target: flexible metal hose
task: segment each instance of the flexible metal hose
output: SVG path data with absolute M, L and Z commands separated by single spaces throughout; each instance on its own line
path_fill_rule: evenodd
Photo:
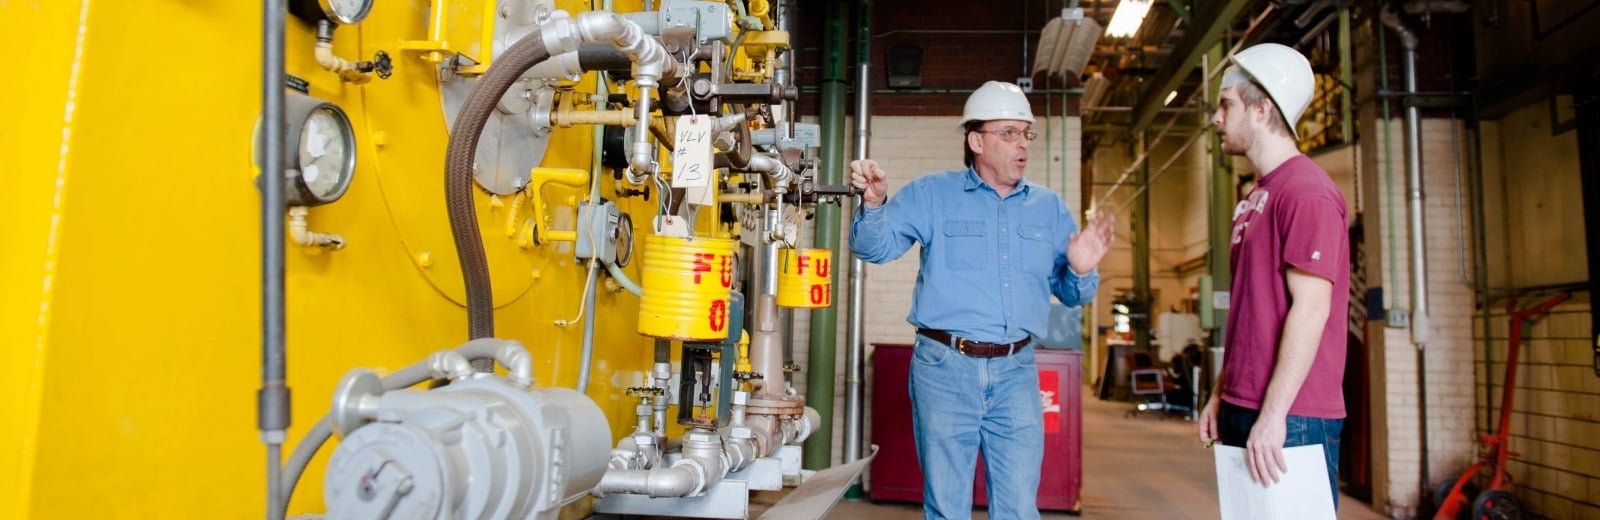
M 524 72 L 550 57 L 540 30 L 536 30 L 514 44 L 493 62 L 466 99 L 452 129 L 446 156 L 445 191 L 449 220 L 461 267 L 466 292 L 469 332 L 469 339 L 491 338 L 495 332 L 490 278 L 474 203 L 473 172 L 476 152 L 482 130 L 501 98 Z M 492 369 L 492 364 L 474 363 L 481 370 Z

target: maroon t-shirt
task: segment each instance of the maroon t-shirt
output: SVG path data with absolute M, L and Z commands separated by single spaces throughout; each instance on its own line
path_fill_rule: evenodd
M 1277 361 L 1281 333 L 1291 301 L 1285 278 L 1290 268 L 1297 268 L 1333 282 L 1330 310 L 1312 367 L 1289 411 L 1289 415 L 1334 419 L 1346 417 L 1341 384 L 1345 367 L 1349 280 L 1349 248 L 1345 202 L 1340 191 L 1324 171 L 1308 157 L 1300 155 L 1288 160 L 1263 178 L 1249 196 L 1235 207 L 1231 236 L 1231 266 L 1233 277 L 1227 328 L 1222 397 L 1227 402 L 1259 411 Z

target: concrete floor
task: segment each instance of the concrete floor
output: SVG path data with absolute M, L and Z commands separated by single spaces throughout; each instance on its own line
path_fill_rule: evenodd
M 1200 446 L 1192 423 L 1176 417 L 1163 419 L 1150 415 L 1125 418 L 1124 413 L 1131 404 L 1084 397 L 1084 483 L 1081 518 L 1127 519 L 1172 518 L 1214 519 L 1220 517 L 1214 466 L 1211 453 Z M 847 500 L 838 504 L 828 518 L 840 519 L 907 520 L 921 518 L 921 504 L 860 502 Z M 1365 504 L 1343 495 L 1338 516 L 1342 520 L 1387 518 Z M 752 498 L 751 518 L 757 518 L 764 509 L 782 498 L 781 492 L 763 492 Z M 1044 518 L 1074 518 L 1065 513 L 1045 513 Z M 972 517 L 984 520 L 988 515 L 977 509 Z

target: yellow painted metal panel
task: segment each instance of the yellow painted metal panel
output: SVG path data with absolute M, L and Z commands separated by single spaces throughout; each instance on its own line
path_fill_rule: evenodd
M 0 82 L 0 99 L 12 100 L 0 122 L 0 172 L 7 180 L 7 188 L 0 191 L 0 283 L 5 296 L 0 298 L 0 424 L 0 469 L 0 510 L 0 517 L 25 518 L 29 512 L 39 433 L 39 416 L 56 275 L 63 229 L 60 217 L 68 206 L 64 186 L 72 141 L 73 117 L 83 27 L 90 2 L 0 2 L 0 32 L 18 39 L 34 61 L 28 76 Z
M 30 55 L 39 61 L 29 82 L 6 82 L 6 99 L 28 99 L 18 117 L 0 121 L 4 172 L 24 172 L 1 194 L 7 210 L 2 274 L 7 287 L 40 288 L 52 229 L 58 230 L 59 261 L 54 292 L 4 299 L 5 413 L 25 425 L 5 438 L 5 466 L 21 468 L 0 495 L 0 516 L 42 518 L 259 518 L 264 510 L 265 456 L 256 430 L 255 393 L 260 384 L 259 196 L 252 181 L 250 135 L 259 111 L 260 5 L 248 2 L 166 0 L 149 2 L 96 2 L 86 18 L 75 117 L 64 169 L 57 168 L 79 7 L 63 2 L 3 2 L 2 32 L 30 42 Z M 398 49 L 400 41 L 426 39 L 428 2 L 380 2 L 365 23 L 336 31 L 335 53 L 350 59 L 367 59 L 381 48 L 396 58 L 394 77 L 360 86 L 345 85 L 313 63 L 311 27 L 290 19 L 288 72 L 311 82 L 311 95 L 337 103 L 350 114 L 358 137 L 358 170 L 352 187 L 341 201 L 310 210 L 311 230 L 344 235 L 350 246 L 335 253 L 291 245 L 287 257 L 289 385 L 294 396 L 289 448 L 323 412 L 337 379 L 353 366 L 391 370 L 466 339 L 462 282 L 443 203 L 443 159 L 447 134 L 433 65 Z M 505 222 L 533 218 L 531 204 L 498 203 L 480 193 L 477 206 L 493 281 L 498 335 L 523 341 L 534 355 L 540 385 L 575 386 L 583 325 L 554 326 L 577 313 L 586 273 L 565 242 L 525 248 L 503 233 Z M 602 287 L 597 296 L 597 348 L 589 394 L 603 407 L 616 435 L 628 433 L 634 403 L 621 390 L 644 383 L 651 341 L 636 334 L 637 297 Z M 589 127 L 556 131 L 544 166 L 588 169 L 593 151 Z M 481 33 L 481 12 L 481 2 L 460 2 L 448 39 L 472 53 Z M 544 191 L 556 230 L 572 230 L 575 204 L 588 190 L 551 185 Z M 321 472 L 331 444 L 301 482 L 291 513 L 321 511 Z M 655 204 L 631 197 L 618 205 L 646 223 Z M 41 302 L 55 310 L 45 329 L 36 326 Z M 57 178 L 70 211 L 56 209 Z M 610 173 L 602 175 L 602 195 L 614 195 Z M 37 440 L 35 455 L 11 448 Z M 583 9 L 581 2 L 558 2 L 558 8 Z M 639 280 L 638 262 L 624 270 Z M 38 343 L 40 350 L 9 348 Z

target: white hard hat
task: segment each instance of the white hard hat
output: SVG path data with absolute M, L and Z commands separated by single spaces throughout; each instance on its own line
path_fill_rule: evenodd
M 1001 120 L 1020 120 L 1034 123 L 1034 118 L 1029 101 L 1018 86 L 1007 82 L 989 81 L 973 92 L 966 101 L 963 114 L 963 124 L 976 120 L 982 121 Z
M 1264 89 L 1282 113 L 1291 132 L 1298 140 L 1297 122 L 1309 104 L 1315 88 L 1315 79 L 1307 59 L 1299 52 L 1290 47 L 1274 43 L 1257 44 L 1239 52 L 1232 59 L 1240 70 Z

